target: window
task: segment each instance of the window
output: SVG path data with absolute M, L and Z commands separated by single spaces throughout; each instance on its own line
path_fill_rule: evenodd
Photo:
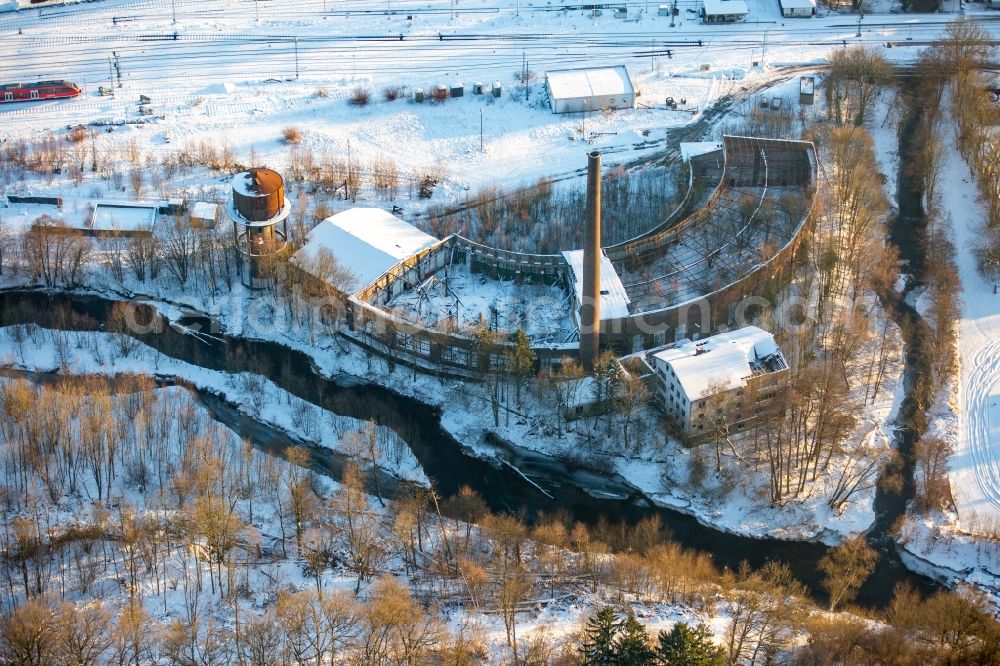
M 441 355 L 441 361 L 461 365 L 467 365 L 468 363 L 469 353 L 467 349 L 455 347 L 447 346 L 442 348 Z

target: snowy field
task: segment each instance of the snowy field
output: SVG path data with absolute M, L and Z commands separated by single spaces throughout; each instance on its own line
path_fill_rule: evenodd
M 961 364 L 957 447 L 951 461 L 951 487 L 962 529 L 972 532 L 993 532 L 1000 524 L 1000 295 L 996 295 L 996 286 L 982 277 L 978 270 L 974 251 L 979 245 L 985 213 L 979 201 L 978 189 L 967 165 L 958 153 L 953 132 L 948 131 L 948 159 L 943 171 L 942 189 L 945 210 L 950 211 L 962 288 L 962 317 L 959 330 L 959 356 Z
M 80 123 L 149 122 L 120 126 L 100 140 L 119 156 L 133 149 L 161 157 L 206 142 L 281 169 L 287 165 L 289 149 L 282 141 L 283 128 L 295 126 L 303 135 L 297 149 L 365 163 L 389 156 L 403 172 L 434 172 L 444 176 L 441 197 L 460 200 L 465 191 L 496 183 L 509 185 L 577 173 L 591 148 L 602 149 L 606 166 L 662 149 L 667 130 L 695 121 L 724 95 L 749 89 L 776 76 L 776 68 L 821 63 L 830 49 L 845 44 L 897 44 L 884 52 L 891 60 L 913 60 L 919 43 L 940 35 L 948 15 L 866 15 L 860 30 L 854 17 L 832 15 L 810 19 L 781 19 L 776 2 L 751 1 L 748 21 L 738 25 L 706 26 L 695 16 L 695 2 L 681 2 L 678 18 L 656 16 L 655 4 L 630 1 L 628 21 L 560 7 L 566 3 L 464 0 L 454 3 L 401 1 L 385 3 L 298 1 L 292 14 L 283 3 L 221 0 L 210 5 L 192 0 L 107 0 L 0 15 L 0 81 L 64 78 L 77 82 L 86 91 L 78 99 L 0 106 L 0 138 L 34 137 Z M 615 113 L 551 115 L 541 85 L 546 69 L 625 63 L 640 94 L 637 109 Z M 408 93 L 438 85 L 465 84 L 465 96 L 438 104 L 409 102 Z M 219 184 L 201 174 L 176 177 L 169 188 L 193 191 Z M 472 95 L 472 82 L 502 83 L 502 97 Z M 359 86 L 372 91 L 372 103 L 361 109 L 347 104 L 348 97 Z M 537 77 L 530 92 L 518 91 L 516 76 L 526 68 Z M 381 90 L 398 86 L 403 98 L 385 102 Z M 149 96 L 152 116 L 140 116 L 139 95 Z M 687 100 L 678 111 L 665 109 L 665 97 Z M 114 97 L 98 95 L 100 85 L 113 89 Z M 46 190 L 45 183 L 32 183 L 27 189 Z

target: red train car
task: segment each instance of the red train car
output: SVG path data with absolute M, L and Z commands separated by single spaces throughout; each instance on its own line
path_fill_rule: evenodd
M 62 80 L 53 80 L 34 83 L 20 83 L 0 85 L 0 103 L 6 103 L 68 98 L 79 96 L 82 90 L 74 83 Z

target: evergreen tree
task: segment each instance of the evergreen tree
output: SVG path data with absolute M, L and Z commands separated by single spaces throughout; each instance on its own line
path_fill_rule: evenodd
M 510 354 L 511 370 L 514 376 L 516 391 L 516 405 L 521 406 L 521 390 L 524 383 L 534 373 L 534 355 L 531 346 L 531 342 L 524 329 L 520 327 L 513 338 L 514 345 Z
M 614 609 L 610 605 L 602 608 L 593 616 L 587 620 L 584 639 L 581 649 L 583 657 L 582 666 L 617 666 L 616 639 L 621 632 L 623 623 L 617 619 Z
M 658 635 L 658 645 L 655 653 L 659 664 L 666 666 L 722 666 L 725 662 L 724 650 L 714 644 L 708 629 L 704 624 L 700 624 L 693 628 L 685 623 L 681 622 L 674 625 L 670 632 L 660 631 Z
M 650 644 L 649 636 L 645 629 L 631 611 L 623 625 L 620 633 L 614 644 L 617 659 L 615 663 L 621 666 L 651 666 L 654 662 L 655 654 Z

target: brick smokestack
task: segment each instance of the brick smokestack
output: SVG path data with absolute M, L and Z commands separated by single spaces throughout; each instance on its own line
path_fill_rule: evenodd
M 584 235 L 582 299 L 580 305 L 580 360 L 586 372 L 592 372 L 599 354 L 600 320 L 600 265 L 602 253 L 601 248 L 601 156 L 599 151 L 592 151 L 588 156 L 587 190 L 585 230 Z

